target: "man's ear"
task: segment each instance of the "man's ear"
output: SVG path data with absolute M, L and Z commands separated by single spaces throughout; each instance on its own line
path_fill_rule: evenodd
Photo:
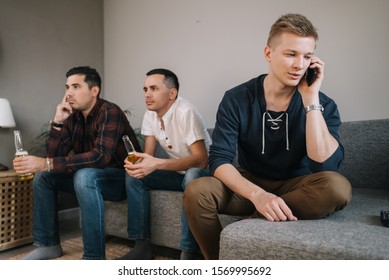
M 91 90 L 92 92 L 93 97 L 97 97 L 98 96 L 100 92 L 100 88 L 97 86 L 93 86 Z
M 172 100 L 175 100 L 177 98 L 178 92 L 176 88 L 172 88 L 170 92 L 170 98 L 168 99 Z
M 271 48 L 268 46 L 267 45 L 264 49 L 264 55 L 267 62 L 270 62 L 271 60 Z

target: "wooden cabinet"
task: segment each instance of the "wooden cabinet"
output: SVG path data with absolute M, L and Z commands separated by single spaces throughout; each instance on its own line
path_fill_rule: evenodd
M 11 170 L 9 171 L 1 171 L 0 176 L 0 251 L 26 244 L 32 242 L 32 223 L 33 199 L 32 180 L 21 181 L 19 180 L 16 172 Z

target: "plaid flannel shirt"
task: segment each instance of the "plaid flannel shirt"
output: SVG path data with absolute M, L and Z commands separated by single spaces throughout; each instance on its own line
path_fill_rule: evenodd
M 85 119 L 81 112 L 77 111 L 70 115 L 70 117 L 64 121 L 64 125 L 60 131 L 51 128 L 46 144 L 46 157 L 53 158 L 54 167 L 52 171 L 69 172 L 73 172 L 82 168 L 102 168 L 109 167 L 124 168 L 124 163 L 127 153 L 121 137 L 127 134 L 133 143 L 136 150 L 141 152 L 141 149 L 135 134 L 125 114 L 117 105 L 102 99 L 98 99 L 94 107 Z

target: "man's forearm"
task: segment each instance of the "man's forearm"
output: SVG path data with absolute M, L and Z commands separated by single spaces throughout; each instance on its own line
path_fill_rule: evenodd
M 230 189 L 234 192 L 240 195 L 249 200 L 253 201 L 253 197 L 258 195 L 258 192 L 264 192 L 264 190 L 258 186 L 252 183 L 241 175 L 237 169 L 231 164 L 223 164 L 216 169 L 213 175 L 222 182 Z
M 330 133 L 328 129 L 324 119 L 321 111 L 315 110 L 307 113 L 306 124 L 306 135 L 307 153 L 309 158 L 317 162 L 321 163 L 328 159 L 336 150 L 340 144 L 336 140 Z

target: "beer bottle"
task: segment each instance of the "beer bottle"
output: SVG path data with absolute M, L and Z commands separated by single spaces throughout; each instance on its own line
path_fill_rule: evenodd
M 19 157 L 28 155 L 28 153 L 23 147 L 22 137 L 20 132 L 19 130 L 15 130 L 14 133 L 15 148 L 16 150 L 15 157 Z M 21 181 L 30 180 L 33 178 L 34 174 L 32 173 L 28 173 L 24 174 L 18 174 L 19 180 Z

